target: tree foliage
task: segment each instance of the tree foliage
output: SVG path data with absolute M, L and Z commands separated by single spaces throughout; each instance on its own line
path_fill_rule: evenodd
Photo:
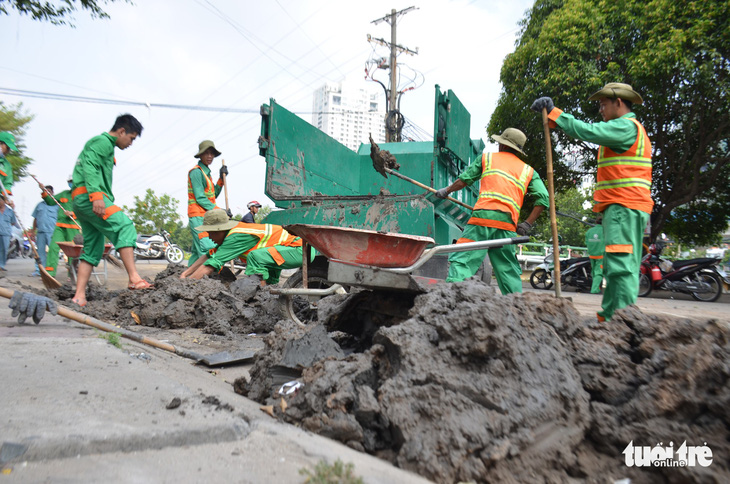
M 42 21 L 47 21 L 56 25 L 67 25 L 74 27 L 73 21 L 75 12 L 80 9 L 88 12 L 92 18 L 109 18 L 109 15 L 98 5 L 112 3 L 119 0 L 64 0 L 53 3 L 47 1 L 29 0 L 0 0 L 0 13 L 10 16 L 10 10 L 15 10 L 22 15 L 29 15 L 33 20 Z M 122 0 L 128 3 L 132 3 L 131 0 Z
M 529 136 L 525 149 L 529 160 L 541 174 L 545 174 L 544 136 L 540 116 L 528 109 L 538 96 L 551 96 L 558 107 L 584 121 L 600 121 L 597 103 L 587 101 L 588 96 L 610 81 L 630 83 L 644 98 L 644 105 L 635 107 L 636 115 L 646 128 L 653 143 L 653 197 L 656 204 L 652 218 L 652 236 L 659 234 L 675 209 L 694 202 L 701 196 L 728 194 L 728 180 L 721 176 L 730 164 L 730 34 L 730 2 L 691 0 L 680 2 L 672 0 L 537 0 L 522 22 L 522 32 L 514 52 L 506 58 L 501 71 L 503 90 L 489 125 L 490 134 L 510 126 L 520 128 Z M 586 175 L 594 176 L 596 167 L 596 146 L 569 138 L 559 129 L 552 132 L 555 181 L 558 192 Z M 719 209 L 730 216 L 730 205 L 723 205 Z M 696 234 L 699 225 L 684 227 Z
M 583 220 L 588 223 L 595 223 L 596 214 L 584 207 L 585 202 L 590 200 L 590 193 L 575 187 L 572 187 L 561 191 L 555 195 L 556 212 L 560 212 L 557 217 L 557 226 L 561 245 L 585 246 L 585 234 L 590 226 L 578 220 Z M 548 243 L 552 237 L 549 214 L 546 209 L 537 221 L 531 235 L 540 242 Z
M 179 201 L 171 196 L 164 194 L 158 197 L 152 189 L 147 189 L 144 198 L 134 196 L 134 207 L 123 206 L 124 212 L 128 214 L 133 222 L 138 233 L 143 234 L 154 234 L 163 229 L 170 233 L 172 240 L 185 250 L 190 250 L 192 243 L 192 237 L 187 227 L 183 225 L 177 212 Z
M 26 146 L 23 139 L 26 133 L 26 125 L 32 121 L 34 116 L 23 111 L 22 103 L 7 106 L 0 100 L 0 131 L 6 131 L 11 132 L 15 136 L 18 152 L 10 152 L 6 157 L 13 167 L 14 180 L 18 180 L 27 175 L 27 167 L 32 161 L 32 159 L 22 154 Z

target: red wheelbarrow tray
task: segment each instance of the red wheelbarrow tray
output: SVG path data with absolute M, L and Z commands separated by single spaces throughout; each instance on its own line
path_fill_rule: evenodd
M 370 230 L 303 224 L 285 225 L 286 230 L 302 239 L 328 258 L 344 262 L 383 268 L 399 268 L 412 266 L 421 256 L 427 247 L 436 243 L 429 237 L 374 231 Z
M 80 256 L 83 245 L 79 245 L 72 242 L 58 242 L 59 247 L 63 250 L 67 257 L 76 258 Z M 107 255 L 112 248 L 113 248 L 113 244 L 105 244 L 103 256 Z

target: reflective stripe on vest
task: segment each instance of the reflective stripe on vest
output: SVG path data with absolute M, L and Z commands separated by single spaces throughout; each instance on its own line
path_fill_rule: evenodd
M 189 171 L 188 176 L 188 217 L 201 217 L 205 215 L 206 210 L 197 203 L 193 190 L 190 174 L 196 169 L 200 169 L 206 182 L 206 187 L 204 191 L 204 196 L 215 206 L 215 187 L 212 181 L 205 173 L 199 165 L 197 165 Z
M 259 238 L 259 242 L 253 247 L 243 253 L 238 257 L 245 258 L 252 251 L 260 248 L 281 245 L 293 247 L 301 246 L 302 242 L 300 238 L 290 234 L 282 227 L 278 225 L 266 224 L 256 224 L 240 223 L 229 231 L 226 237 L 236 233 L 253 235 Z
M 643 126 L 635 118 L 627 118 L 637 126 L 637 137 L 633 145 L 628 151 L 619 154 L 604 146 L 599 147 L 598 158 L 597 184 L 594 196 L 597 205 L 594 210 L 601 211 L 609 204 L 619 204 L 628 208 L 651 213 L 654 203 L 651 197 L 652 169 L 651 150 L 651 143 Z
M 519 213 L 523 203 L 525 194 L 534 174 L 534 170 L 511 153 L 500 152 L 482 154 L 482 173 L 479 198 L 473 210 L 495 210 L 509 213 L 513 222 L 512 226 L 507 227 L 504 222 L 499 222 L 500 228 L 508 230 L 515 230 L 519 217 Z M 468 224 L 492 226 L 491 222 L 473 217 Z

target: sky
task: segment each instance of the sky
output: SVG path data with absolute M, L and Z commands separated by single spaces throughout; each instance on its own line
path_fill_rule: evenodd
M 386 22 L 374 23 L 392 11 L 418 7 L 398 17 L 397 44 L 419 52 L 415 56 L 400 55 L 397 62 L 423 74 L 422 86 L 403 95 L 400 111 L 412 122 L 432 135 L 434 86 L 453 90 L 472 115 L 471 138 L 483 138 L 489 150 L 495 148 L 484 131 L 500 94 L 499 73 L 505 56 L 514 51 L 519 25 L 533 0 L 433 0 L 344 2 L 340 0 L 137 0 L 134 5 L 120 1 L 102 6 L 111 19 L 92 19 L 85 11 L 74 14 L 75 28 L 34 21 L 10 9 L 10 15 L 0 15 L 0 43 L 3 47 L 0 88 L 125 101 L 134 105 L 76 102 L 0 93 L 0 100 L 7 106 L 22 102 L 24 112 L 35 116 L 27 128 L 24 154 L 34 159 L 28 171 L 58 191 L 63 188 L 81 149 L 90 138 L 110 129 L 117 115 L 131 112 L 144 126 L 143 133 L 128 150 L 116 150 L 113 190 L 117 205 L 133 206 L 135 196 L 143 198 L 147 189 L 177 198 L 182 222 L 186 225 L 187 173 L 196 163 L 195 155 L 202 140 L 211 139 L 222 154 L 211 165 L 216 177 L 222 158 L 228 166 L 229 205 L 234 213 L 247 213 L 246 204 L 252 200 L 274 206 L 264 192 L 265 162 L 258 152 L 261 105 L 272 99 L 311 123 L 313 92 L 328 82 L 363 82 L 365 62 L 372 56 L 387 56 L 387 48 L 367 42 L 367 34 L 390 41 L 390 27 Z M 38 185 L 29 177 L 13 185 L 17 213 L 26 227 L 32 225 L 31 211 L 40 200 Z M 237 113 L 146 106 L 139 103 L 235 109 Z M 375 82 L 366 83 L 373 92 L 383 91 Z M 224 193 L 220 194 L 217 205 L 225 206 Z

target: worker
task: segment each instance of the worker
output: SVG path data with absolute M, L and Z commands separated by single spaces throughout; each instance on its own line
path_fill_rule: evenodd
M 258 202 L 254 200 L 248 203 L 247 207 L 250 211 L 242 217 L 241 222 L 248 223 L 256 223 L 255 217 L 262 205 Z
M 12 236 L 12 227 L 14 226 L 20 228 L 14 212 L 12 208 L 6 204 L 5 197 L 0 196 L 0 271 L 4 272 L 6 271 L 5 267 L 7 260 L 10 243 Z
M 258 286 L 277 284 L 282 270 L 302 267 L 302 239 L 290 234 L 281 226 L 268 224 L 249 224 L 230 219 L 224 209 L 214 209 L 205 213 L 202 224 L 197 230 L 208 232 L 210 237 L 217 247 L 201 257 L 181 274 L 182 278 L 200 279 L 207 275 L 220 271 L 227 262 L 238 257 L 246 264 L 245 274 L 249 276 L 248 281 Z
M 97 266 L 103 255 L 105 247 L 105 238 L 109 239 L 118 252 L 128 275 L 129 281 L 128 288 L 134 290 L 150 288 L 151 284 L 139 276 L 135 265 L 133 249 L 136 245 L 137 233 L 133 223 L 120 207 L 114 205 L 114 197 L 112 193 L 112 176 L 116 161 L 114 155 L 116 147 L 123 150 L 129 147 L 142 132 L 143 127 L 135 117 L 125 113 L 117 118 L 110 131 L 94 137 L 87 142 L 79 156 L 73 171 L 73 210 L 82 228 L 84 242 L 77 273 L 76 292 L 72 301 L 82 307 L 86 305 L 86 289 L 93 267 Z
M 605 247 L 603 240 L 603 228 L 601 224 L 602 214 L 598 214 L 596 221 L 596 225 L 588 229 L 585 236 L 585 242 L 590 260 L 591 266 L 592 283 L 591 294 L 597 294 L 601 292 L 601 287 L 603 279 L 603 262 Z
M 633 104 L 643 104 L 643 98 L 627 83 L 609 83 L 589 97 L 589 101 L 597 101 L 603 121 L 592 124 L 580 121 L 556 107 L 550 97 L 539 97 L 530 108 L 538 112 L 546 108 L 551 127 L 560 127 L 568 136 L 599 145 L 597 156 L 598 169 L 593 211 L 603 214 L 602 226 L 605 249 L 603 268 L 606 281 L 601 311 L 597 313 L 598 321 L 609 321 L 616 310 L 635 303 L 638 296 L 639 278 L 643 232 L 654 204 L 651 197 L 652 170 L 651 143 L 645 129 L 632 111 Z
M 197 261 L 199 257 L 215 247 L 207 233 L 196 230 L 197 226 L 201 225 L 204 214 L 209 210 L 217 208 L 215 200 L 223 188 L 223 175 L 228 175 L 228 168 L 223 164 L 219 171 L 219 179 L 215 185 L 210 177 L 211 172 L 210 167 L 215 157 L 220 156 L 221 152 L 216 149 L 213 141 L 205 140 L 199 144 L 198 152 L 193 156 L 199 159 L 197 165 L 190 170 L 187 176 L 189 229 L 192 235 L 192 252 L 187 266 L 191 266 Z
M 11 164 L 6 157 L 11 151 L 18 152 L 15 142 L 15 138 L 13 134 L 9 132 L 0 132 L 0 180 L 4 188 L 8 195 L 12 196 L 12 191 L 11 189 L 14 182 L 13 169 Z M 7 204 L 14 208 L 14 204 L 12 200 L 6 199 Z
M 36 234 L 36 247 L 41 265 L 47 270 L 47 251 L 49 247 L 54 230 L 58 214 L 58 207 L 53 200 L 54 190 L 51 185 L 45 185 L 41 193 L 42 201 L 37 204 L 32 214 L 33 218 L 33 229 Z M 39 276 L 40 274 L 38 265 L 35 270 L 30 276 Z
M 513 237 L 517 234 L 528 235 L 535 221 L 549 204 L 549 196 L 544 184 L 533 168 L 520 160 L 519 155 L 524 155 L 523 148 L 526 138 L 523 132 L 514 128 L 506 128 L 501 135 L 495 135 L 491 138 L 499 144 L 497 153 L 484 153 L 471 164 L 451 186 L 437 190 L 436 197 L 446 198 L 449 193 L 460 190 L 480 180 L 480 194 L 466 229 L 456 243 L 463 243 Z M 517 259 L 514 245 L 487 249 L 452 253 L 449 257 L 449 270 L 447 282 L 463 281 L 476 273 L 485 257 L 488 253 L 501 292 L 505 295 L 522 292 L 521 268 Z M 517 224 L 524 197 L 528 192 L 535 197 L 535 205 L 526 220 Z
M 53 196 L 59 204 L 58 214 L 55 227 L 51 238 L 46 265 L 46 270 L 51 276 L 55 276 L 60 254 L 60 247 L 58 242 L 72 242 L 75 236 L 81 232 L 79 226 L 76 221 L 76 216 L 73 211 L 72 188 L 73 188 L 72 173 L 67 180 L 68 189 L 62 191 Z M 73 263 L 70 259 L 68 263 Z

